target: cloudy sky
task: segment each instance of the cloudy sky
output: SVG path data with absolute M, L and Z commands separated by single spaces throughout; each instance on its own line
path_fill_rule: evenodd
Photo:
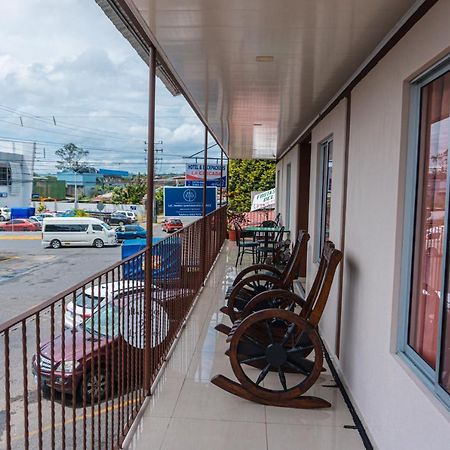
M 116 29 L 93 0 L 16 0 L 0 2 L 0 144 L 0 150 L 9 146 L 8 139 L 37 141 L 35 171 L 42 173 L 54 171 L 55 150 L 65 143 L 72 142 L 89 150 L 89 159 L 94 166 L 129 170 L 133 172 L 145 171 L 145 148 L 147 116 L 147 67 L 130 45 Z M 163 142 L 163 162 L 157 164 L 159 171 L 181 172 L 183 159 L 175 155 L 189 155 L 203 149 L 203 127 L 182 96 L 173 97 L 158 79 L 157 94 L 156 139 Z

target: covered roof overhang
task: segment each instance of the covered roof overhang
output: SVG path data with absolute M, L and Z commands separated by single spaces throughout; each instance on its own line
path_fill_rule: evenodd
M 358 72 L 389 36 L 404 23 L 425 1 L 397 0 L 228 0 L 96 0 L 145 61 L 148 57 L 149 46 L 154 45 L 158 52 L 158 75 L 174 95 L 182 93 L 228 155 L 233 158 L 277 158 L 291 146 L 308 126 Z

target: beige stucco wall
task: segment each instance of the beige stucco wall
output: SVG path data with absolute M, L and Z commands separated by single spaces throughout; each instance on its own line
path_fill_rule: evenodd
M 297 203 L 298 179 L 298 174 L 299 160 L 298 162 L 299 151 L 296 145 L 277 165 L 277 175 L 280 170 L 280 182 L 277 184 L 279 192 L 277 193 L 278 197 L 278 212 L 281 212 L 282 218 L 282 224 L 286 226 L 286 218 L 287 216 L 286 205 L 287 187 L 286 182 L 287 178 L 286 173 L 288 164 L 291 164 L 291 181 L 289 189 L 290 189 L 290 223 L 289 228 L 291 231 L 291 238 L 295 237 L 295 232 L 297 229 Z
M 402 230 L 405 158 L 407 149 L 408 81 L 450 51 L 450 0 L 438 2 L 389 53 L 352 92 L 348 184 L 348 193 L 341 351 L 340 360 L 334 359 L 351 396 L 377 447 L 384 450 L 444 449 L 450 447 L 450 414 L 395 352 L 397 333 Z M 331 238 L 339 243 L 340 227 L 338 205 L 341 200 L 338 163 L 342 160 L 342 138 L 345 134 L 342 103 L 313 132 L 313 152 L 317 152 L 317 143 L 332 132 L 335 137 L 335 167 L 331 215 L 332 215 Z M 335 321 L 334 298 L 331 298 L 321 328 L 328 348 L 334 352 Z M 317 157 L 312 157 L 311 173 L 310 234 L 315 228 L 315 197 L 317 190 Z M 314 275 L 315 267 L 310 258 L 308 269 L 309 280 Z
M 312 132 L 311 145 L 311 168 L 310 193 L 309 231 L 311 238 L 308 244 L 308 268 L 307 285 L 308 291 L 318 267 L 316 256 L 318 252 L 318 242 L 316 238 L 320 219 L 318 207 L 320 203 L 320 182 L 321 172 L 320 163 L 321 159 L 320 152 L 320 143 L 331 136 L 333 140 L 333 163 L 330 220 L 330 240 L 334 242 L 337 248 L 341 248 L 341 229 L 344 175 L 344 160 L 346 133 L 346 122 L 347 100 L 343 99 L 329 115 L 324 118 Z M 330 293 L 330 297 L 320 325 L 323 335 L 331 349 L 335 350 L 336 340 L 336 332 L 338 301 L 338 276 L 336 276 Z

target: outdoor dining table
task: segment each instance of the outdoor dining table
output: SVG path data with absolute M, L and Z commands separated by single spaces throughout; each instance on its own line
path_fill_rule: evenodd
M 269 234 L 271 233 L 275 233 L 279 232 L 282 228 L 283 227 L 269 227 L 253 226 L 249 226 L 244 228 L 244 232 L 260 233 L 264 233 L 264 246 L 266 247 L 268 246 Z M 285 229 L 284 228 L 284 233 L 290 233 L 290 231 Z

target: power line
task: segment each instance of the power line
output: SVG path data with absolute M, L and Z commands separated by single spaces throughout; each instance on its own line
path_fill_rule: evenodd
M 121 136 L 118 136 L 120 133 L 114 131 L 98 129 L 91 127 L 76 125 L 69 124 L 66 122 L 62 122 L 58 120 L 58 125 L 56 121 L 55 115 L 52 115 L 50 123 L 38 116 L 20 111 L 14 109 L 0 104 L 0 109 L 10 112 L 17 115 L 21 123 L 21 127 L 28 128 L 33 128 L 29 126 L 24 126 L 23 122 L 22 117 L 27 117 L 43 123 L 48 126 L 56 126 L 61 128 L 65 128 L 71 130 L 85 130 L 90 133 L 94 133 L 101 136 L 100 138 L 93 138 L 95 139 L 108 138 L 122 140 L 141 140 L 137 138 L 125 138 Z M 19 125 L 12 122 L 6 122 L 12 124 Z M 55 131 L 49 130 L 47 132 L 53 132 Z M 0 119 L 5 122 L 3 119 Z

